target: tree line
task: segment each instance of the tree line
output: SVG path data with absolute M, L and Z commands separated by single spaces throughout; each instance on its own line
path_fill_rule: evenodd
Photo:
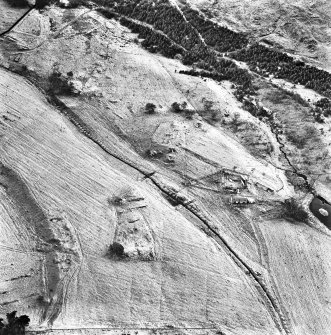
M 144 40 L 141 45 L 146 49 L 153 53 L 159 52 L 165 56 L 173 59 L 176 55 L 184 53 L 185 49 L 172 42 L 168 37 L 158 32 L 151 28 L 137 23 L 124 17 L 119 20 L 121 24 L 129 28 L 133 33 L 137 33 L 139 38 L 145 39 Z
M 274 77 L 284 79 L 294 84 L 300 84 L 321 94 L 326 96 L 331 97 L 331 74 L 326 71 L 317 68 L 306 64 L 302 61 L 296 60 L 292 57 L 286 54 L 259 44 L 255 44 L 247 48 L 239 51 L 231 56 L 240 61 L 248 63 L 250 68 L 261 75 L 266 77 L 273 75 Z

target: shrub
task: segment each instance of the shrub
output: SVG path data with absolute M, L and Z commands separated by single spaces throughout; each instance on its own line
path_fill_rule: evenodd
M 187 106 L 187 104 L 185 101 L 180 104 L 177 102 L 172 103 L 171 107 L 172 111 L 176 113 L 180 113 L 186 110 Z
M 122 257 L 124 256 L 124 248 L 120 243 L 114 242 L 114 243 L 110 245 L 108 251 L 109 255 L 113 256 Z
M 220 121 L 221 119 L 220 115 L 220 111 L 218 110 L 213 110 L 211 114 L 211 121 L 216 122 Z
M 285 218 L 292 219 L 298 221 L 307 223 L 308 219 L 308 215 L 306 211 L 302 205 L 295 199 L 294 198 L 290 198 L 290 199 L 285 200 L 284 206 L 285 211 L 283 212 Z
M 172 103 L 171 107 L 173 112 L 178 113 L 182 112 L 182 110 L 180 104 L 177 102 L 173 102 L 175 103 Z
M 185 117 L 188 119 L 193 119 L 193 114 L 194 116 L 195 112 L 196 111 L 192 110 L 187 109 L 186 111 L 185 109 Z
M 54 71 L 49 77 L 50 90 L 55 94 L 70 95 L 74 94 L 74 89 L 72 84 L 70 83 L 68 78 L 64 76 L 59 72 L 58 71 Z
M 208 100 L 204 98 L 203 99 L 204 109 L 207 113 L 207 111 L 211 111 L 212 108 L 214 104 L 214 102 L 210 100 Z
M 180 103 L 182 104 L 180 105 L 182 110 L 186 110 L 187 106 L 187 102 L 183 101 L 185 102 Z
M 114 205 L 115 206 L 121 206 L 126 204 L 126 199 L 123 197 L 119 196 L 115 196 L 110 199 L 109 200 L 110 204 Z
M 235 112 L 231 121 L 231 123 L 234 127 L 237 132 L 238 127 L 240 126 L 242 122 L 240 117 L 240 113 L 236 112 Z
M 147 103 L 145 107 L 145 112 L 148 114 L 154 114 L 156 111 L 156 105 L 152 103 Z

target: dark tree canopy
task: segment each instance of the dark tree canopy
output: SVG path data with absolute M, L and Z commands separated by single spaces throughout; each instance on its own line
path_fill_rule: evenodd
M 27 0 L 3 0 L 12 7 L 17 8 L 25 8 L 29 7 L 29 2 L 28 4 Z
M 40 9 L 45 7 L 45 6 L 49 5 L 55 1 L 53 0 L 36 0 L 35 7 Z
M 178 113 L 182 111 L 180 106 L 178 102 L 173 102 L 171 106 L 173 111 L 174 112 Z
M 307 222 L 308 220 L 308 215 L 306 211 L 302 205 L 296 200 L 294 198 L 290 198 L 285 201 L 284 206 L 285 207 L 284 216 L 291 219 L 301 222 Z
M 6 314 L 7 322 L 7 324 L 2 323 L 3 319 L 0 319 L 0 335 L 24 335 L 25 333 L 25 328 L 29 325 L 30 319 L 27 315 L 22 315 L 19 317 L 16 316 L 17 311 L 12 311 L 14 312 L 8 313 Z
M 122 257 L 124 254 L 124 247 L 119 243 L 115 242 L 111 245 L 110 245 L 109 249 L 109 253 L 112 255 L 119 256 L 117 257 Z
M 156 112 L 156 105 L 152 103 L 147 103 L 145 107 L 145 109 L 146 113 L 151 114 L 152 114 Z

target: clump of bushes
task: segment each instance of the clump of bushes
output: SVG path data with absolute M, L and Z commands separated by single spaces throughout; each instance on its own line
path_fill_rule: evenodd
M 74 86 L 70 83 L 70 79 L 66 76 L 56 70 L 49 76 L 49 81 L 50 89 L 54 94 L 71 95 L 75 94 Z
M 210 124 L 214 124 L 219 121 L 221 120 L 221 113 L 219 109 L 217 109 L 213 108 L 214 104 L 214 102 L 205 98 L 202 98 L 203 108 L 200 109 L 195 112 L 200 115 L 204 120 Z M 188 118 L 192 118 L 195 111 L 193 110 L 187 110 L 185 114 L 187 115 L 184 115 Z M 186 114 L 190 113 L 189 114 L 189 115 Z
M 304 208 L 299 202 L 299 201 L 294 198 L 290 198 L 290 199 L 285 200 L 284 207 L 284 217 L 290 219 L 297 221 L 304 222 L 304 223 L 308 222 L 308 214 Z
M 171 108 L 171 110 L 175 113 L 183 113 L 186 118 L 189 119 L 193 119 L 193 117 L 195 113 L 195 111 L 191 109 L 187 109 L 187 104 L 185 101 L 181 103 L 181 104 L 177 102 L 172 103 Z
M 3 319 L 0 318 L 0 335 L 24 335 L 25 333 L 25 328 L 29 325 L 30 319 L 27 315 L 23 315 L 19 317 L 16 316 L 17 311 L 12 311 L 14 312 L 8 313 L 6 314 L 7 320 L 7 324 L 3 324 Z
M 115 206 L 120 206 L 125 205 L 127 201 L 126 201 L 125 197 L 117 196 L 115 196 L 113 197 L 108 200 L 110 204 L 114 205 Z
M 124 257 L 124 246 L 119 243 L 115 242 L 109 246 L 108 253 L 109 256 L 114 257 L 120 258 Z
M 156 105 L 152 103 L 147 103 L 145 107 L 145 113 L 150 114 L 155 114 L 156 112 Z
M 197 113 L 203 117 L 208 123 L 212 124 L 217 122 L 221 120 L 220 115 L 220 111 L 212 108 L 214 106 L 214 102 L 210 100 L 204 98 L 202 99 L 203 105 L 203 109 L 196 111 L 192 109 L 188 109 L 187 107 L 187 103 L 185 101 L 181 103 L 175 102 L 171 103 L 171 108 L 172 112 L 177 113 L 183 113 L 183 114 L 187 119 L 192 120 L 195 113 Z
M 325 116 L 323 112 L 322 108 L 318 107 L 314 107 L 316 108 L 311 108 L 310 112 L 313 116 L 316 122 L 321 123 L 325 123 Z
M 185 102 L 180 103 L 176 102 L 173 102 L 171 106 L 171 110 L 175 113 L 180 113 L 186 110 L 187 106 L 187 103 Z
M 192 118 L 193 120 L 193 114 L 194 116 L 195 112 L 194 110 L 186 109 L 185 112 L 185 116 L 186 118 L 191 120 Z
M 315 107 L 311 109 L 311 112 L 314 117 L 315 121 L 320 122 L 318 123 L 323 123 L 325 122 L 325 118 L 330 116 L 331 114 L 331 102 L 330 100 L 326 98 L 322 98 L 315 103 Z
M 237 131 L 239 126 L 242 124 L 242 121 L 240 117 L 240 113 L 236 112 L 237 113 L 234 113 L 233 117 L 230 122 L 230 125 L 233 126 L 234 130 Z

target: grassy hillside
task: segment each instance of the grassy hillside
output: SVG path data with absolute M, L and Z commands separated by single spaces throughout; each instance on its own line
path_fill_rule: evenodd
M 178 36 L 170 33 L 171 23 L 165 14 L 160 21 L 132 9 L 129 1 L 116 10 L 111 5 L 95 9 L 86 7 L 72 8 L 47 7 L 42 11 L 34 9 L 20 24 L 2 38 L 0 89 L 1 116 L 0 131 L 1 148 L 0 203 L 2 224 L 1 259 L 14 259 L 1 265 L 4 270 L 0 310 L 2 314 L 15 309 L 32 317 L 31 329 L 71 329 L 92 328 L 87 332 L 101 333 L 100 327 L 115 334 L 117 328 L 129 328 L 140 333 L 162 332 L 163 328 L 206 330 L 216 334 L 326 334 L 330 328 L 331 315 L 328 308 L 330 294 L 329 231 L 307 210 L 317 182 L 328 190 L 328 117 L 321 126 L 312 113 L 313 104 L 252 69 L 249 64 L 221 54 L 229 45 L 209 36 L 188 21 L 195 12 L 165 1 L 154 10 L 172 13 L 184 25 Z M 246 38 L 205 21 L 206 25 L 246 45 Z M 319 165 L 312 164 L 308 157 L 321 160 Z M 301 92 L 308 93 L 308 88 L 299 86 Z M 319 127 L 323 127 L 325 134 L 321 136 Z

